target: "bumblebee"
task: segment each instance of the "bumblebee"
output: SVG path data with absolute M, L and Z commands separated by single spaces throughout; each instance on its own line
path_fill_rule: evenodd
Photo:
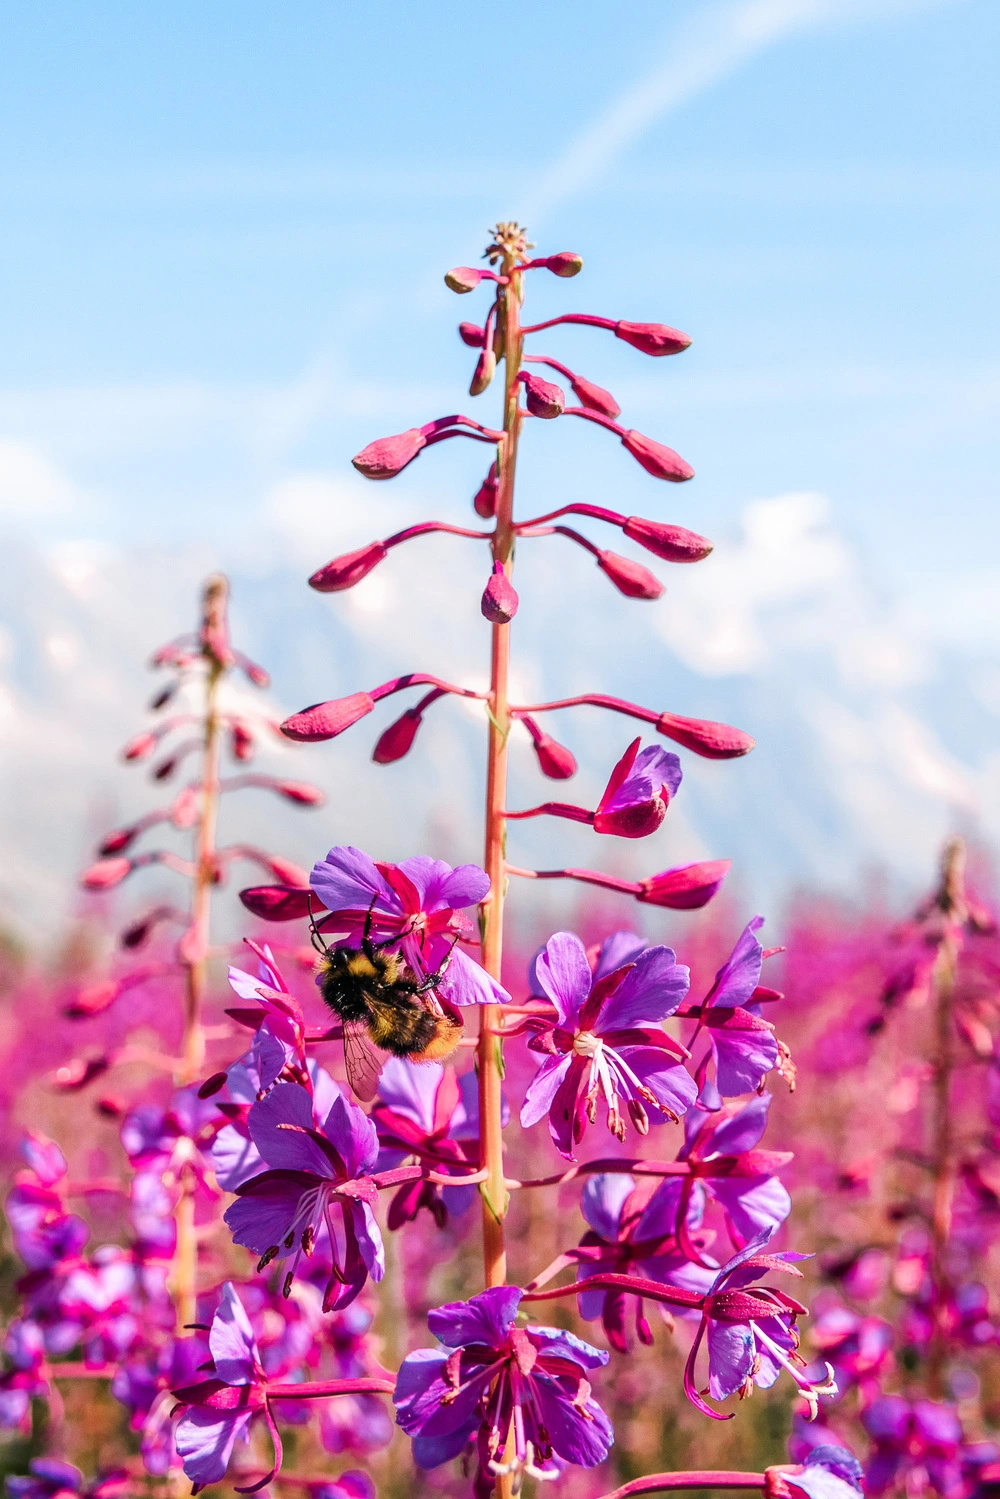
M 450 953 L 437 972 L 420 979 L 413 973 L 400 953 L 387 950 L 401 940 L 398 935 L 378 944 L 371 941 L 373 911 L 369 909 L 360 948 L 322 946 L 319 985 L 323 1000 L 342 1022 L 347 1079 L 356 1096 L 367 1102 L 375 1096 L 383 1063 L 377 1050 L 417 1062 L 438 1060 L 450 1054 L 457 1045 L 463 1030 L 461 1018 L 434 998 L 433 992 L 445 974 Z

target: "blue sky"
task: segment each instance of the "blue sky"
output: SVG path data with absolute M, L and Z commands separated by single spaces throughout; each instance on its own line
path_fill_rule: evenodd
M 677 521 L 719 541 L 717 556 L 671 586 L 644 651 L 669 683 L 664 644 L 681 660 L 682 710 L 753 715 L 765 692 L 777 736 L 791 694 L 824 754 L 855 755 L 857 778 L 843 794 L 860 838 L 890 794 L 902 737 L 909 736 L 913 798 L 938 797 L 918 854 L 1000 783 L 994 748 L 1000 677 L 979 672 L 1000 626 L 998 447 L 999 6 L 992 0 L 668 0 L 522 7 L 508 27 L 485 5 L 171 0 L 170 6 L 52 0 L 6 14 L 0 102 L 0 528 L 78 586 L 84 563 L 127 592 L 135 557 L 163 561 L 155 611 L 150 589 L 129 606 L 162 615 L 209 565 L 232 569 L 245 589 L 238 600 L 292 705 L 357 685 L 346 636 L 334 669 L 281 661 L 281 629 L 376 632 L 379 669 L 398 670 L 400 630 L 414 631 L 390 564 L 374 593 L 343 603 L 309 595 L 301 580 L 328 556 L 427 515 L 466 521 L 483 462 L 474 444 L 442 444 L 392 485 L 366 485 L 348 461 L 370 439 L 463 407 L 491 421 L 496 395 L 465 396 L 472 361 L 453 330 L 483 299 L 453 297 L 440 279 L 446 266 L 475 260 L 496 217 L 525 219 L 543 249 L 582 252 L 586 272 L 570 283 L 539 275 L 531 286 L 534 314 L 573 310 L 675 323 L 695 338 L 681 358 L 648 361 L 606 336 L 557 329 L 547 350 L 616 393 L 629 423 L 676 447 L 698 471 L 689 486 L 654 485 L 605 435 L 580 423 L 534 424 L 519 473 L 524 507 L 581 498 Z M 594 592 L 573 675 L 602 644 L 614 654 L 646 638 L 609 588 Z M 31 589 L 0 632 L 0 671 L 31 701 L 31 645 L 49 626 L 31 614 Z M 531 584 L 549 592 L 547 649 L 560 642 L 559 587 L 582 565 L 552 543 Z M 822 640 L 825 670 L 856 718 L 806 696 L 814 666 L 788 649 Z M 420 647 L 445 669 L 447 622 L 431 592 Z M 801 753 L 802 804 L 830 795 L 830 768 Z M 915 815 L 902 801 L 871 847 L 882 849 Z M 141 654 L 149 643 L 141 617 L 115 648 Z M 52 658 L 65 673 L 80 654 L 60 634 Z M 818 840 L 802 822 L 784 868 Z M 950 650 L 977 662 L 969 684 L 947 664 Z M 427 575 L 457 555 L 423 543 Z M 93 653 L 111 648 L 98 629 L 79 622 Z M 266 607 L 243 584 L 267 579 Z

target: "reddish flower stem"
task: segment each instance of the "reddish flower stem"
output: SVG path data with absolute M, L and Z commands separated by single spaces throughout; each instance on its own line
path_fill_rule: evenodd
M 582 1175 L 597 1173 L 625 1173 L 641 1176 L 661 1177 L 690 1175 L 690 1168 L 687 1162 L 665 1162 L 643 1159 L 607 1158 L 578 1163 L 561 1173 L 542 1178 L 521 1180 L 507 1178 L 507 1186 L 510 1190 L 564 1185 Z
M 547 802 L 526 810 L 505 812 L 505 817 L 509 820 L 527 819 L 543 815 L 548 815 L 587 824 L 594 824 L 595 813 L 574 805 L 557 802 Z
M 510 875 L 527 878 L 540 879 L 569 878 L 632 895 L 638 895 L 642 889 L 641 883 L 627 881 L 596 871 L 569 868 L 550 870 L 532 870 L 506 864 L 506 872 Z
M 599 506 L 581 502 L 563 506 L 553 511 L 530 520 L 518 523 L 515 529 L 521 533 L 565 515 L 580 515 L 599 520 L 621 527 L 626 522 L 626 516 Z
M 703 1305 L 705 1298 L 699 1293 L 665 1285 L 653 1280 L 614 1273 L 601 1273 L 588 1277 L 584 1281 L 575 1281 L 565 1286 L 521 1293 L 523 1302 L 545 1301 L 580 1294 L 582 1289 L 592 1290 L 605 1289 L 622 1291 L 665 1304 L 695 1309 Z
M 387 549 L 400 544 L 419 535 L 436 532 L 446 533 L 469 538 L 490 540 L 493 533 L 475 529 L 459 527 L 443 522 L 426 522 L 408 527 L 385 539 L 382 544 Z
M 680 1470 L 675 1472 L 654 1474 L 637 1478 L 602 1496 L 602 1499 L 628 1499 L 635 1495 L 682 1489 L 766 1489 L 767 1481 L 766 1474 L 728 1470 Z
M 572 540 L 596 557 L 601 557 L 601 552 L 599 548 L 579 533 L 571 528 L 559 525 L 553 526 L 541 526 L 518 530 L 520 535 L 530 537 L 537 537 L 555 534 L 562 535 Z
M 613 330 L 616 325 L 614 320 L 588 314 L 564 314 L 537 324 L 525 326 L 521 331 L 526 335 L 559 325 L 576 323 Z
M 517 705 L 512 708 L 514 715 L 532 714 L 585 705 L 597 706 L 654 724 L 658 723 L 662 715 L 657 712 L 609 695 L 593 693 L 539 704 Z
M 369 690 L 368 695 L 374 702 L 413 686 L 424 685 L 432 686 L 441 692 L 475 699 L 484 700 L 488 698 L 488 694 L 465 688 L 449 683 L 433 675 L 424 673 L 407 673 Z
M 267 1396 L 269 1400 L 320 1399 L 344 1394 L 365 1393 L 377 1393 L 392 1394 L 395 1387 L 393 1381 L 372 1377 L 356 1377 L 306 1383 L 268 1383 Z

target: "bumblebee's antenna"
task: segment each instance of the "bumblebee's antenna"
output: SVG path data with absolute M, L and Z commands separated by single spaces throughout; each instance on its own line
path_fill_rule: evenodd
M 330 949 L 320 935 L 318 927 L 312 912 L 311 899 L 312 894 L 311 889 L 307 894 L 307 906 L 310 929 L 310 940 L 314 950 L 324 956 L 328 956 Z

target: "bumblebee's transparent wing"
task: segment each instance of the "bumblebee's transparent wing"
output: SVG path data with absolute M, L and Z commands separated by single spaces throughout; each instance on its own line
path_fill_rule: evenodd
M 344 1054 L 348 1081 L 353 1092 L 362 1102 L 370 1102 L 376 1095 L 383 1064 L 383 1059 L 370 1040 L 365 1023 L 357 1021 L 343 1021 Z

